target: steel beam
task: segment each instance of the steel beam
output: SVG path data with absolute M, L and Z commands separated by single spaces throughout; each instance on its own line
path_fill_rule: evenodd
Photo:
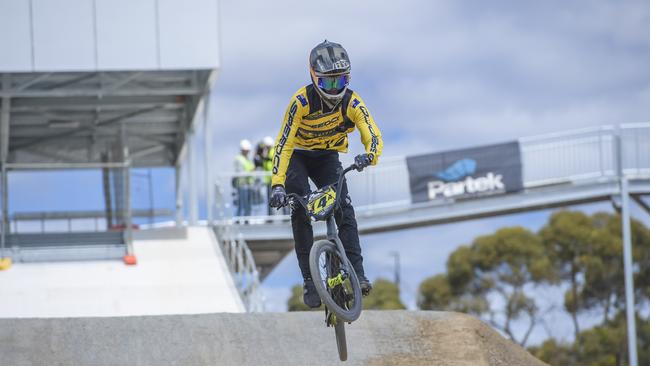
M 135 72 L 117 81 L 112 84 L 110 84 L 107 88 L 108 91 L 112 91 L 117 90 L 121 88 L 142 75 L 142 72 Z M 111 94 L 109 93 L 104 93 L 107 94 Z
M 98 169 L 105 168 L 122 169 L 129 166 L 124 162 L 109 162 L 107 163 L 9 163 L 5 165 L 8 170 L 58 170 L 81 169 Z
M 66 137 L 77 134 L 78 132 L 91 131 L 96 128 L 119 122 L 129 118 L 143 114 L 145 114 L 158 109 L 158 107 L 156 106 L 150 108 L 128 112 L 119 116 L 100 121 L 93 126 L 86 126 L 52 135 L 34 139 L 34 140 L 16 144 L 14 148 L 18 149 L 28 147 L 32 145 L 38 144 L 57 139 L 62 137 Z
M 166 146 L 162 145 L 158 145 L 139 150 L 134 152 L 131 156 L 132 159 L 136 159 L 156 153 L 162 151 L 166 149 Z
M 650 205 L 647 204 L 643 199 L 641 195 L 632 195 L 631 197 L 640 205 L 646 212 L 646 213 L 650 214 Z
M 8 190 L 7 167 L 7 161 L 9 150 L 10 117 L 11 111 L 11 103 L 9 97 L 5 97 L 1 99 L 0 122 L 0 175 L 1 195 L 2 205 L 1 209 L 2 221 L 0 225 L 2 232 L 0 236 L 0 259 L 5 259 L 5 244 L 7 232 L 9 228 L 8 215 Z M 1 84 L 2 90 L 4 90 L 10 85 L 10 78 L 8 74 L 3 74 Z
M 49 91 L 45 90 L 10 90 L 0 91 L 0 97 L 25 98 L 35 98 L 48 97 L 52 98 L 75 97 L 85 97 L 92 96 L 96 97 L 109 96 L 122 96 L 126 97 L 137 96 L 162 96 L 197 95 L 202 92 L 202 89 L 189 87 L 170 87 L 166 88 L 147 89 L 143 88 L 133 89 L 118 89 L 114 90 L 106 89 L 71 89 L 53 90 Z
M 36 84 L 47 79 L 48 78 L 53 74 L 51 73 L 44 73 L 46 74 L 41 74 L 36 76 L 30 80 L 21 84 L 17 86 L 15 90 L 22 91 L 30 87 L 31 86 Z
M 26 154 L 38 157 L 38 161 L 33 163 L 69 163 L 73 164 L 82 163 L 89 163 L 79 154 L 71 154 L 71 150 L 65 151 L 59 148 L 52 148 L 52 149 L 37 147 L 32 147 L 32 148 L 21 150 L 13 150 L 13 164 L 30 164 L 30 161 L 25 161 L 21 158 Z
M 98 77 L 99 73 L 95 72 L 90 73 L 75 74 L 75 76 L 67 80 L 62 81 L 54 84 L 50 84 L 42 88 L 42 90 L 53 90 L 61 88 L 69 85 L 73 85 L 81 82 L 86 80 L 93 79 Z
M 176 163 L 175 168 L 175 198 L 176 220 L 176 226 L 181 227 L 184 220 L 183 209 L 184 209 L 183 204 L 182 177 L 182 169 L 180 165 Z
M 213 221 L 213 193 L 212 186 L 213 182 L 212 175 L 212 131 L 211 124 L 209 120 L 209 115 L 210 99 L 211 93 L 209 92 L 203 96 L 203 113 L 204 135 L 204 163 L 205 183 L 206 205 L 206 217 L 210 226 Z
M 120 146 L 122 154 L 123 171 L 124 197 L 124 216 L 126 243 L 126 255 L 133 255 L 133 227 L 132 218 L 131 195 L 131 190 L 130 167 L 131 163 L 125 126 L 122 125 L 120 136 Z
M 195 152 L 193 151 L 192 142 L 194 136 L 194 132 L 188 136 L 187 145 L 187 158 L 188 176 L 187 182 L 189 186 L 188 188 L 189 198 L 188 196 L 189 204 L 189 221 L 190 225 L 197 225 L 198 221 L 198 197 L 197 188 L 196 171 Z
M 7 160 L 9 149 L 9 144 L 10 140 L 9 138 L 10 130 L 11 102 L 9 97 L 1 97 L 0 124 L 0 163 L 5 163 Z M 3 91 L 9 86 L 10 82 L 10 76 L 6 74 L 3 74 L 1 84 Z
M 105 215 L 107 229 L 114 225 L 113 215 L 113 211 L 112 194 L 110 184 L 110 169 L 103 166 L 102 171 L 102 184 L 104 200 L 105 208 Z M 110 159 L 108 153 L 103 153 L 101 156 L 102 163 L 108 163 Z
M 43 212 L 18 212 L 13 214 L 12 217 L 15 220 L 25 221 L 46 220 L 65 220 L 70 219 L 74 220 L 83 219 L 89 219 L 102 218 L 106 217 L 106 211 L 59 211 L 55 212 L 45 211 Z M 170 216 L 172 212 L 166 209 L 156 209 L 152 210 L 148 209 L 137 209 L 132 210 L 132 217 L 148 217 L 153 215 L 157 217 L 166 216 Z
M 8 186 L 7 172 L 6 167 L 4 163 L 0 163 L 0 184 L 2 205 L 1 210 L 1 215 L 2 217 L 0 225 L 1 232 L 0 235 L 0 259 L 5 258 L 5 249 L 7 230 L 9 229 L 8 214 Z
M 164 107 L 168 109 L 178 109 L 184 107 L 185 101 L 183 97 L 169 96 L 142 96 L 134 97 L 112 96 L 106 96 L 100 99 L 96 97 L 85 96 L 83 97 L 63 98 L 59 99 L 46 98 L 21 99 L 12 104 L 12 112 L 26 112 L 45 111 L 62 110 L 67 111 L 76 110 L 86 110 L 89 108 L 100 108 L 100 111 L 133 109 L 136 108 L 144 108 L 154 106 Z
M 28 127 L 49 129 L 47 122 L 52 120 L 61 121 L 79 121 L 83 123 L 89 123 L 96 118 L 96 112 L 89 109 L 86 111 L 67 111 L 62 113 L 61 111 L 36 111 L 36 113 L 16 112 L 12 113 L 12 127 L 17 128 L 26 128 Z M 153 113 L 145 116 L 140 116 L 127 120 L 132 125 L 148 124 L 152 125 L 159 124 L 178 124 L 178 115 L 173 111 L 162 109 L 157 113 Z M 101 116 L 105 116 L 111 112 L 100 112 Z M 133 109 L 144 109 L 139 107 Z M 153 107 L 150 105 L 147 107 Z

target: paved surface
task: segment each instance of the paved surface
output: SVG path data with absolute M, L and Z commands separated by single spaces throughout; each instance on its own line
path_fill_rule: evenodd
M 324 327 L 322 312 L 304 312 L 303 313 L 221 314 L 105 318 L 0 319 L 0 364 L 5 365 L 281 365 L 306 365 L 313 366 L 341 364 L 337 354 L 333 329 Z M 346 327 L 349 351 L 348 365 L 468 365 L 544 365 L 523 350 L 503 338 L 486 325 L 469 316 L 454 313 L 393 311 L 366 311 L 358 321 Z

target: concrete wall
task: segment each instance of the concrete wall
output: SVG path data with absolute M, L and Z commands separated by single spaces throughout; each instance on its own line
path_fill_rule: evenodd
M 214 69 L 219 67 L 218 19 L 218 0 L 13 0 L 0 2 L 0 72 L 96 71 L 101 70 Z

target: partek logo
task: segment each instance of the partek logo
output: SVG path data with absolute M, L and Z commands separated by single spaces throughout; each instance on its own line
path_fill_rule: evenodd
M 442 180 L 431 181 L 427 183 L 428 191 L 428 198 L 431 200 L 442 197 L 449 198 L 470 194 L 478 194 L 496 192 L 501 192 L 505 190 L 505 186 L 502 175 L 492 172 L 488 172 L 485 176 L 475 177 L 469 176 L 475 173 L 476 169 L 476 161 L 471 159 L 463 159 L 456 162 L 443 171 L 436 173 L 436 177 Z
M 472 177 L 466 177 L 463 181 L 446 183 L 441 181 L 433 181 L 428 183 L 428 195 L 430 200 L 443 196 L 447 198 L 468 194 L 484 193 L 494 191 L 505 191 L 505 186 L 502 181 L 503 177 L 501 174 L 495 174 L 491 172 L 486 175 L 487 176 L 474 178 Z

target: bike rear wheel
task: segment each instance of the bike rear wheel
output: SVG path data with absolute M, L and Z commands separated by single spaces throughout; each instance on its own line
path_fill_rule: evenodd
M 362 295 L 359 283 L 356 274 L 347 258 L 342 256 L 339 252 L 335 244 L 327 240 L 320 240 L 314 243 L 310 253 L 310 271 L 316 288 L 323 302 L 328 308 L 332 312 L 337 316 L 339 322 L 351 322 L 357 319 L 360 315 L 362 307 Z

